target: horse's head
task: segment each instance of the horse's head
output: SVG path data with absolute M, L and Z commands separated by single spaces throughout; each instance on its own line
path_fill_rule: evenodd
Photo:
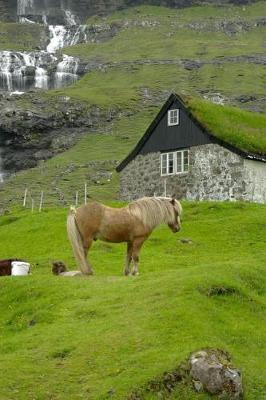
M 173 215 L 174 217 L 172 221 L 168 223 L 169 228 L 171 229 L 173 233 L 174 233 L 178 232 L 181 228 L 181 217 L 182 209 L 181 205 L 175 198 L 175 196 L 174 195 L 170 201 L 173 207 Z

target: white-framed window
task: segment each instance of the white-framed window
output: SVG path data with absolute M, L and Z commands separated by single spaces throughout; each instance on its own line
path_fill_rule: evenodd
M 188 149 L 184 149 L 179 151 L 164 153 L 161 154 L 161 175 L 163 176 L 168 175 L 172 175 L 176 174 L 185 173 L 189 171 L 189 151 Z
M 174 158 L 175 160 L 174 154 L 176 153 L 172 152 L 168 152 L 170 153 L 165 153 L 161 154 L 161 175 L 172 175 L 175 173 L 174 170 Z
M 180 125 L 179 124 L 179 109 L 171 109 L 173 110 L 168 110 L 168 126 Z

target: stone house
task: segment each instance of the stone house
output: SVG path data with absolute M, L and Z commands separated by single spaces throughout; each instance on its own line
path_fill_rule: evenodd
M 217 136 L 215 132 L 211 132 L 199 121 L 180 97 L 173 93 L 166 102 L 141 139 L 127 157 L 115 168 L 120 174 L 120 197 L 125 200 L 130 200 L 145 196 L 176 194 L 178 199 L 199 200 L 242 200 L 266 203 L 266 152 L 250 152 L 226 142 Z

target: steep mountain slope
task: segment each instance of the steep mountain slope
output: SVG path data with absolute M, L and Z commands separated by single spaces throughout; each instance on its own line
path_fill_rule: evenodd
M 31 191 L 33 197 L 39 196 L 41 190 L 45 190 L 47 204 L 68 204 L 74 200 L 77 189 L 81 191 L 86 180 L 90 188 L 89 194 L 93 197 L 115 198 L 117 190 L 117 178 L 113 168 L 129 151 L 145 130 L 170 92 L 174 91 L 180 94 L 195 95 L 215 102 L 238 106 L 255 112 L 264 112 L 266 108 L 265 95 L 265 45 L 264 41 L 266 6 L 264 1 L 244 7 L 194 7 L 181 10 L 172 10 L 167 8 L 143 6 L 114 14 L 107 19 L 95 18 L 87 22 L 97 27 L 115 24 L 117 28 L 116 36 L 94 43 L 82 44 L 64 49 L 67 54 L 80 57 L 80 66 L 86 74 L 75 85 L 59 90 L 26 95 L 9 101 L 7 110 L 3 104 L 1 123 L 9 127 L 9 141 L 3 152 L 14 163 L 19 159 L 23 161 L 23 167 L 32 166 L 38 161 L 51 156 L 73 144 L 83 134 L 83 139 L 69 151 L 49 161 L 40 162 L 38 167 L 12 178 L 2 187 L 1 202 L 20 203 L 26 185 Z M 10 124 L 11 117 L 14 125 L 19 122 L 15 132 Z M 38 117 L 42 124 L 42 130 L 38 131 Z M 27 149 L 27 157 L 23 158 L 22 149 Z M 51 126 L 53 120 L 57 120 L 57 126 Z M 52 135 L 54 139 L 45 141 Z M 88 116 L 93 114 L 93 120 Z

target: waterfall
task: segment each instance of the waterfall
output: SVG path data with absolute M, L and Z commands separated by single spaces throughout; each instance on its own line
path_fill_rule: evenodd
M 54 53 L 58 50 L 64 47 L 68 46 L 72 46 L 82 42 L 87 42 L 87 35 L 86 31 L 87 27 L 86 25 L 80 25 L 76 26 L 76 25 L 71 26 L 55 25 L 49 25 L 50 38 L 50 42 L 47 47 L 47 51 L 50 53 Z
M 23 53 L 4 51 L 0 51 L 0 81 L 1 87 L 5 90 L 9 91 L 18 90 L 23 90 L 25 82 L 24 75 L 26 65 Z
M 74 83 L 78 78 L 77 72 L 78 68 L 78 59 L 70 56 L 64 55 L 63 56 L 63 61 L 62 61 L 58 64 L 57 69 L 55 76 L 55 86 L 58 88 Z
M 55 56 L 44 51 L 26 52 L 20 52 L 0 51 L 0 89 L 11 92 L 18 91 L 25 91 L 33 88 L 48 89 L 50 85 L 49 81 L 48 72 L 47 73 L 48 66 L 54 66 L 55 69 L 59 61 Z
M 49 8 L 42 8 L 37 20 L 35 14 L 39 9 L 40 4 L 35 0 L 17 0 L 17 12 L 20 22 L 29 24 L 40 21 L 48 27 L 50 40 L 45 51 L 18 52 L 16 51 L 0 51 L 0 91 L 7 91 L 11 93 L 21 93 L 35 88 L 42 89 L 60 88 L 60 87 L 71 84 L 78 79 L 78 73 L 79 59 L 65 55 L 56 55 L 57 50 L 83 42 L 87 42 L 87 25 L 77 25 L 77 17 L 64 5 L 68 3 L 60 0 L 60 9 L 64 18 L 65 25 L 48 25 L 49 13 Z
M 17 0 L 17 14 L 25 16 L 26 15 L 30 15 L 32 12 L 33 7 L 34 9 L 34 0 Z
M 73 26 L 77 25 L 76 16 L 69 10 L 64 10 L 66 22 L 67 25 L 72 26 Z
M 50 38 L 50 42 L 47 47 L 47 51 L 50 53 L 54 53 L 59 49 L 63 47 L 64 47 L 65 43 L 66 28 L 64 26 L 60 25 L 52 26 L 54 25 L 49 25 Z
M 36 22 L 29 19 L 30 18 L 23 17 L 19 17 L 19 22 L 22 23 L 35 24 Z
M 41 67 L 37 67 L 36 69 L 35 76 L 35 87 L 37 88 L 44 89 L 48 89 L 49 87 L 49 78 L 46 70 L 45 69 Z

